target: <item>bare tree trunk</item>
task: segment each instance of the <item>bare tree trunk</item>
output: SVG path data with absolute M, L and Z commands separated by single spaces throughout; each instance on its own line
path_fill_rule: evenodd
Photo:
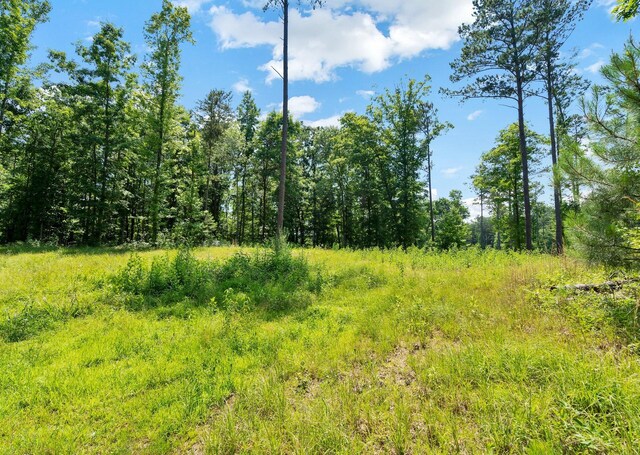
M 555 121 L 554 113 L 552 77 L 549 64 L 547 62 L 547 98 L 551 148 L 551 155 L 553 167 L 554 206 L 555 212 L 555 235 L 556 251 L 558 255 L 562 255 L 564 251 L 563 235 L 562 204 L 560 182 L 555 179 L 555 171 L 557 167 L 558 159 L 558 154 Z
M 427 150 L 428 179 L 429 193 L 429 208 L 430 216 L 431 238 L 432 242 L 435 243 L 435 226 L 433 205 L 432 182 L 432 176 L 431 153 L 430 145 Z
M 480 203 L 481 209 L 480 224 L 480 239 L 479 237 L 481 249 L 485 249 L 484 236 L 484 194 L 481 189 L 480 194 Z
M 524 105 L 522 79 L 518 75 L 517 86 L 518 108 L 519 138 L 520 146 L 520 152 L 522 164 L 523 184 L 524 207 L 525 217 L 525 229 L 526 249 L 530 251 L 533 250 L 532 235 L 532 228 L 531 207 L 529 181 L 528 156 L 524 116 Z
M 284 213 L 286 182 L 286 169 L 287 151 L 288 129 L 288 42 L 289 0 L 283 0 L 283 17 L 284 25 L 283 48 L 283 121 L 282 138 L 281 155 L 280 174 L 279 195 L 277 225 L 277 233 L 278 237 L 283 236 L 284 220 Z

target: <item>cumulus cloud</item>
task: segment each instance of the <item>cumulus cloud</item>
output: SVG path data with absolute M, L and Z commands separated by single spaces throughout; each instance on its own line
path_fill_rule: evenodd
M 467 119 L 470 121 L 474 121 L 482 115 L 483 111 L 481 110 L 477 110 L 468 115 Z
M 290 16 L 290 79 L 323 82 L 336 79 L 336 69 L 350 67 L 369 74 L 385 70 L 397 60 L 415 57 L 428 49 L 447 49 L 458 39 L 457 28 L 461 23 L 472 19 L 472 0 L 406 0 L 399 2 L 384 0 L 330 0 L 324 8 L 302 13 L 292 9 Z M 259 67 L 267 73 L 268 82 L 279 77 L 273 68 L 282 69 L 281 23 L 277 21 L 265 21 L 261 15 L 252 11 L 237 13 L 224 6 L 214 6 L 210 9 L 211 19 L 210 26 L 216 34 L 222 49 L 248 48 L 262 46 L 271 47 L 272 59 Z
M 468 219 L 470 220 L 474 220 L 481 216 L 482 212 L 480 205 L 480 201 L 475 198 L 468 198 L 463 200 L 463 203 L 467 206 L 470 215 Z M 485 216 L 487 215 L 485 212 Z
M 233 85 L 233 89 L 238 93 L 242 94 L 248 91 L 250 92 L 254 90 L 252 88 L 249 84 L 249 81 L 245 78 L 243 78 L 239 80 L 234 84 Z
M 316 99 L 310 96 L 297 96 L 289 99 L 289 110 L 292 116 L 297 117 L 301 117 L 307 114 L 315 112 L 321 105 Z
M 211 0 L 181 0 L 176 3 L 177 6 L 186 7 L 191 14 L 200 11 L 203 5 L 211 2 Z
M 343 115 L 335 115 L 330 117 L 311 121 L 304 120 L 305 125 L 315 128 L 322 127 L 336 127 L 340 126 L 340 120 Z

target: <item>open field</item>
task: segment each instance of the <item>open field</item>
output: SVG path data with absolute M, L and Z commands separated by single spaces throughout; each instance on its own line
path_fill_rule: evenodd
M 479 453 L 639 452 L 640 442 L 640 340 L 637 323 L 638 291 L 632 287 L 611 295 L 577 295 L 547 291 L 550 284 L 602 281 L 606 274 L 569 259 L 471 250 L 445 254 L 410 252 L 294 250 L 292 259 L 273 265 L 269 253 L 229 248 L 196 249 L 197 264 L 189 255 L 156 251 L 137 254 L 115 250 L 0 250 L 0 453 Z

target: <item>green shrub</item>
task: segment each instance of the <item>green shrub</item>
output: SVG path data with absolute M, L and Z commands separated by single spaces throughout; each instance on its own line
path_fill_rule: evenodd
M 222 262 L 215 262 L 199 260 L 188 250 L 180 250 L 173 260 L 166 255 L 155 258 L 148 268 L 138 255 L 133 255 L 125 267 L 112 279 L 118 290 L 128 294 L 127 305 L 129 309 L 141 309 L 147 307 L 161 307 L 182 302 L 187 298 L 198 306 L 209 303 L 214 299 L 223 308 L 234 304 L 235 300 L 230 297 L 229 290 L 242 297 L 243 305 L 257 305 L 269 310 L 280 311 L 306 305 L 313 294 L 319 294 L 327 282 L 321 273 L 309 265 L 305 258 L 293 256 L 289 250 L 282 248 L 278 250 L 257 250 L 252 254 L 241 252 Z M 162 314 L 173 314 L 165 309 Z

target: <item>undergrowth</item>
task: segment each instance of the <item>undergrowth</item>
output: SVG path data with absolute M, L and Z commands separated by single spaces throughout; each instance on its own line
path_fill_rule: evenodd
M 181 305 L 207 306 L 224 309 L 242 302 L 242 306 L 257 307 L 274 312 L 305 308 L 314 296 L 320 293 L 325 282 L 319 268 L 310 266 L 304 256 L 295 256 L 288 250 L 274 250 L 260 249 L 250 253 L 240 251 L 228 259 L 221 261 L 199 260 L 187 249 L 183 249 L 172 259 L 167 255 L 155 257 L 149 266 L 138 254 L 132 255 L 127 264 L 113 279 L 118 291 L 126 295 L 125 304 L 128 309 L 134 310 Z

